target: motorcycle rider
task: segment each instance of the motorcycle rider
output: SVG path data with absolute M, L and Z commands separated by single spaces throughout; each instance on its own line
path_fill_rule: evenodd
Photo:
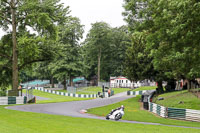
M 117 120 L 121 119 L 124 114 L 124 107 L 122 104 L 120 107 L 113 110 L 106 116 L 106 119 L 109 120 L 110 119 Z
M 111 116 L 114 111 L 122 109 L 124 112 L 124 108 L 125 109 L 123 105 L 121 105 L 121 106 L 115 109 L 112 109 L 111 114 L 110 112 Z

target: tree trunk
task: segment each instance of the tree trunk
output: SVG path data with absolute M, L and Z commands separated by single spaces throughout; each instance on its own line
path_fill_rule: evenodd
M 101 48 L 99 49 L 98 58 L 98 82 L 100 82 L 100 73 L 101 61 Z
M 66 76 L 64 76 L 64 82 L 63 80 L 64 90 L 67 90 L 66 81 Z
M 51 78 L 51 82 L 52 88 L 55 88 L 54 84 L 54 80 L 52 76 Z
M 167 82 L 167 84 L 165 88 L 166 90 L 166 92 L 170 92 L 175 90 L 176 88 L 176 80 L 174 79 L 169 79 Z
M 73 81 L 73 76 L 70 76 L 70 86 L 74 86 Z
M 191 81 L 189 80 L 187 80 L 187 90 L 190 91 L 191 87 Z
M 164 92 L 162 84 L 162 81 L 158 81 L 157 84 L 158 84 L 157 89 L 158 90 L 156 90 L 158 94 L 162 94 Z
M 12 89 L 13 91 L 17 91 L 18 87 L 18 64 L 17 49 L 17 45 L 16 30 L 16 15 L 15 2 L 16 4 L 15 0 L 11 0 L 11 4 L 12 4 L 11 8 L 12 20 L 12 38 L 13 46 L 12 53 L 13 51 L 12 64 Z

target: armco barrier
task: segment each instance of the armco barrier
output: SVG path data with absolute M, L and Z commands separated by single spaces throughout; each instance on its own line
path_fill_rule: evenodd
M 153 103 L 149 102 L 149 111 L 154 113 L 162 117 L 174 119 L 183 120 L 198 122 L 200 122 L 200 110 L 185 109 L 175 108 L 170 108 L 172 107 L 167 108 L 163 106 Z
M 200 110 L 185 109 L 173 108 L 168 108 L 168 118 L 176 119 L 185 120 L 191 121 L 200 122 Z
M 26 104 L 27 102 L 27 97 L 26 96 L 14 97 L 8 96 L 10 97 L 0 97 L 0 105 L 4 105 L 17 104 Z
M 78 94 L 68 93 L 56 91 L 45 89 L 42 87 L 33 87 L 33 89 L 45 92 L 49 93 L 54 94 L 65 96 L 75 97 L 84 98 L 97 98 L 98 97 L 97 94 Z
M 154 113 L 162 117 L 167 117 L 167 112 L 166 107 L 153 103 L 149 102 L 149 111 Z
M 168 108 L 151 102 L 149 102 L 149 111 L 154 113 L 162 117 L 167 118 L 183 120 L 198 122 L 200 122 L 200 110 L 185 109 L 175 108 L 168 107 Z M 142 91 L 127 91 L 127 95 L 143 95 L 141 94 L 145 92 L 148 90 L 144 90 Z
M 127 95 L 143 95 L 141 94 L 147 91 L 148 90 L 144 90 L 142 91 L 127 91 Z
M 186 113 L 186 109 L 172 108 L 168 108 L 167 110 L 168 114 L 168 118 L 185 120 Z
M 196 110 L 186 109 L 186 115 L 185 119 L 189 121 L 191 121 L 200 122 L 200 110 Z

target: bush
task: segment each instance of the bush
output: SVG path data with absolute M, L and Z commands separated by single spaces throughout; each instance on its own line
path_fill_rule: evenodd
M 6 96 L 6 89 L 1 89 L 0 92 L 0 96 Z

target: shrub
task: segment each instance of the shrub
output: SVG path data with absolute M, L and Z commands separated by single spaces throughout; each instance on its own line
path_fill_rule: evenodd
M 0 90 L 0 96 L 6 96 L 6 88 L 5 90 L 4 88 Z

